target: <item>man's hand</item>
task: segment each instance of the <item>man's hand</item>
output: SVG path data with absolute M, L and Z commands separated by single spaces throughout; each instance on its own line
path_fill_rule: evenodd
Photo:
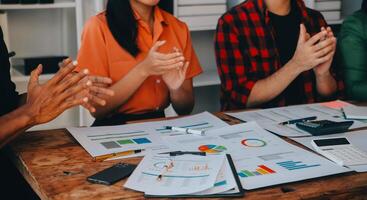
M 28 88 L 28 92 L 26 106 L 27 114 L 31 117 L 32 125 L 40 124 L 48 122 L 52 120 L 68 109 L 75 106 L 81 105 L 94 112 L 95 110 L 92 103 L 96 103 L 105 104 L 104 100 L 99 95 L 113 95 L 113 91 L 104 88 L 105 86 L 110 84 L 112 81 L 108 78 L 88 76 L 88 69 L 78 73 L 72 72 L 75 70 L 77 63 L 70 60 L 72 59 L 68 59 L 63 61 L 61 69 L 57 72 L 55 76 L 44 84 L 39 84 L 39 76 L 42 72 L 42 65 L 40 65 L 32 72 Z
M 333 38 L 327 38 L 328 32 L 324 30 L 310 38 L 305 27 L 302 23 L 300 26 L 300 34 L 298 43 L 296 51 L 291 61 L 295 63 L 298 68 L 300 73 L 312 69 L 321 64 L 331 60 L 333 56 L 332 52 L 334 48 L 334 42 Z
M 321 31 L 327 31 L 327 36 L 323 42 L 328 43 L 329 45 L 327 49 L 322 50 L 325 55 L 329 58 L 326 62 L 320 64 L 314 68 L 315 75 L 318 77 L 322 77 L 330 74 L 330 68 L 336 51 L 336 47 L 337 41 L 330 27 L 326 28 L 328 29 L 322 28 Z

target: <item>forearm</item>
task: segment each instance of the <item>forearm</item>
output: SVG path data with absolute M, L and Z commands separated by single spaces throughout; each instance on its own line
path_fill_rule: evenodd
M 329 97 L 333 95 L 337 90 L 337 83 L 335 79 L 331 74 L 330 72 L 325 73 L 327 74 L 321 75 L 316 75 L 316 80 L 317 90 L 320 95 L 324 97 Z
M 136 66 L 135 68 L 131 70 L 128 74 L 119 81 L 113 85 L 108 89 L 110 89 L 114 91 L 114 96 L 112 97 L 109 96 L 105 96 L 106 101 L 106 105 L 104 106 L 94 105 L 96 107 L 96 111 L 97 112 L 93 113 L 94 117 L 99 118 L 103 117 L 113 112 L 119 107 L 128 101 L 130 98 L 138 89 L 142 84 L 148 77 L 148 75 L 141 70 L 139 66 Z
M 186 83 L 186 86 L 184 85 L 177 90 L 174 90 L 170 91 L 170 98 L 172 105 L 175 110 L 177 114 L 182 115 L 186 115 L 191 113 L 193 109 L 195 100 L 194 101 L 194 96 L 192 86 L 192 81 L 189 81 L 189 83 Z
M 282 93 L 301 72 L 294 62 L 291 60 L 284 66 L 279 70 L 272 75 L 264 79 L 257 81 L 252 89 L 247 103 L 247 107 L 252 108 L 250 107 L 255 107 L 262 104 L 270 101 Z
M 19 134 L 23 132 L 32 126 L 33 124 L 32 116 L 28 114 L 29 110 L 26 105 L 25 105 L 6 115 L 2 117 L 0 117 L 0 148 L 1 148 L 13 139 Z

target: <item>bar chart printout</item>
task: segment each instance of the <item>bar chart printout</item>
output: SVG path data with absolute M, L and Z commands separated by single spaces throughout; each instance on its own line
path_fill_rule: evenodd
M 310 164 L 304 164 L 303 162 L 299 161 L 286 161 L 282 162 L 278 162 L 277 164 L 282 167 L 286 169 L 291 171 L 293 170 L 297 170 L 309 168 L 318 167 L 321 165 L 319 164 L 314 164 L 308 165 Z
M 264 165 L 259 165 L 257 169 L 254 171 L 245 170 L 241 170 L 238 174 L 241 178 L 251 177 L 253 176 L 257 176 L 271 174 L 277 173 L 275 171 Z

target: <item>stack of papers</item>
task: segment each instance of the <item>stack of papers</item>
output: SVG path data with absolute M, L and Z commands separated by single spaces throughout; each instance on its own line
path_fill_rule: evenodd
M 123 187 L 142 192 L 147 196 L 154 196 L 158 197 L 171 196 L 203 196 L 229 193 L 238 191 L 237 184 L 226 156 L 224 155 L 201 156 L 193 155 L 172 156 L 161 154 L 150 154 L 144 158 Z
M 297 128 L 295 124 L 281 125 L 280 123 L 289 121 L 290 120 L 300 119 L 308 117 L 317 117 L 316 121 L 317 120 L 328 120 L 338 122 L 346 121 L 345 120 L 342 110 L 341 109 L 353 105 L 343 101 L 332 101 L 332 102 L 313 104 L 302 105 L 283 107 L 267 109 L 255 111 L 246 112 L 230 113 L 225 113 L 231 116 L 247 122 L 255 121 L 262 127 L 271 132 L 281 136 L 290 137 L 298 137 L 311 136 L 311 134 L 298 128 Z M 367 127 L 367 123 L 362 123 L 364 122 L 354 120 L 354 122 L 350 129 L 354 129 L 358 128 Z
M 346 119 L 363 120 L 367 120 L 367 107 L 356 106 L 354 105 L 350 105 L 343 108 L 343 110 L 344 114 Z

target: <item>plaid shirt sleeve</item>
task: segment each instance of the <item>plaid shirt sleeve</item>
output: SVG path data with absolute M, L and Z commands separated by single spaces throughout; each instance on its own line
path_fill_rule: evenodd
M 257 80 L 251 73 L 251 61 L 249 57 L 248 49 L 243 42 L 240 42 L 237 31 L 233 24 L 233 16 L 229 15 L 226 15 L 219 19 L 215 40 L 215 47 L 218 72 L 221 79 L 222 94 L 222 98 L 225 98 L 224 104 L 230 102 L 236 104 L 236 107 L 245 107 L 247 103 L 250 93 Z M 230 105 L 222 105 L 222 109 L 226 109 Z

